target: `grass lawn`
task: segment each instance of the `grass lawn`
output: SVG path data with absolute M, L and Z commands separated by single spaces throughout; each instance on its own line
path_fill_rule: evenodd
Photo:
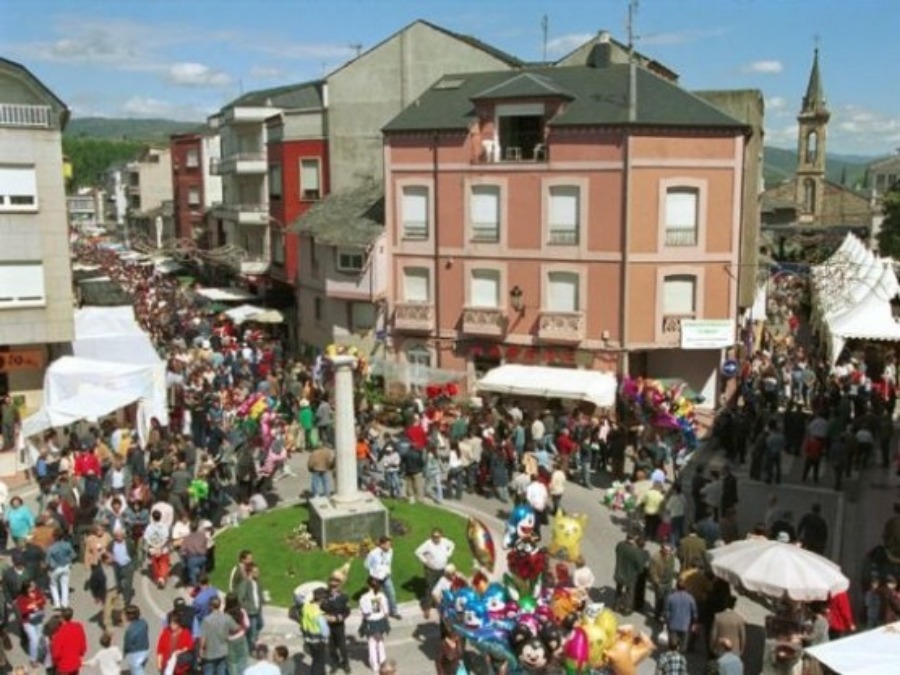
M 262 585 L 270 592 L 272 604 L 287 607 L 291 605 L 293 588 L 305 582 L 318 580 L 325 581 L 330 573 L 345 563 L 348 558 L 315 549 L 311 551 L 299 551 L 292 548 L 288 540 L 293 530 L 301 523 L 308 523 L 309 513 L 305 504 L 297 504 L 252 517 L 238 527 L 226 529 L 216 539 L 216 568 L 212 576 L 213 585 L 221 589 L 227 588 L 229 574 L 241 549 L 249 549 L 260 566 Z M 433 528 L 437 526 L 457 545 L 452 560 L 463 575 L 472 571 L 473 560 L 466 538 L 467 519 L 449 511 L 419 503 L 411 504 L 404 501 L 385 499 L 384 503 L 391 519 L 394 550 L 392 573 L 399 602 L 416 599 L 425 592 L 422 565 L 414 555 L 415 549 L 428 538 Z M 364 566 L 364 558 L 353 558 L 346 588 L 347 593 L 356 599 L 362 594 L 367 576 Z M 406 526 L 406 534 L 396 534 L 395 520 Z

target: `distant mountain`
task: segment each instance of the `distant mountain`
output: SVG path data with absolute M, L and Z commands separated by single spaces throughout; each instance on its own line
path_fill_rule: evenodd
M 155 119 L 85 117 L 70 119 L 64 134 L 69 137 L 81 137 L 125 140 L 148 141 L 167 141 L 171 134 L 190 132 L 203 127 L 203 122 L 187 122 L 162 119 Z
M 830 153 L 826 155 L 826 176 L 828 180 L 851 187 L 862 186 L 865 179 L 866 167 L 877 158 L 860 155 L 846 155 Z M 771 187 L 793 176 L 797 166 L 798 158 L 796 150 L 791 150 L 770 146 L 764 146 L 764 178 L 767 187 Z

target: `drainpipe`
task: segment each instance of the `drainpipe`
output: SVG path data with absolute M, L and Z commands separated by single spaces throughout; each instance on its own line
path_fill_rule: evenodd
M 629 258 L 629 230 L 631 211 L 630 205 L 631 187 L 630 145 L 631 141 L 630 127 L 626 127 L 623 131 L 625 132 L 623 166 L 623 201 L 621 234 L 622 246 L 622 252 L 620 280 L 621 291 L 620 308 L 620 341 L 621 357 L 620 366 L 623 375 L 628 375 L 630 366 L 627 348 L 629 338 L 628 322 L 629 276 L 628 270 Z
M 439 212 L 438 167 L 438 149 L 439 135 L 436 131 L 432 137 L 432 142 L 431 146 L 432 154 L 433 205 L 434 221 L 432 231 L 433 244 L 434 290 L 434 296 L 433 300 L 435 319 L 435 332 L 436 368 L 440 369 L 442 364 L 440 325 L 440 264 L 438 233 Z

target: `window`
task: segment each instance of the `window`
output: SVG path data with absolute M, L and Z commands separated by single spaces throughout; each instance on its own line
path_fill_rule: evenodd
M 0 308 L 29 307 L 42 306 L 46 304 L 43 264 L 39 262 L 11 262 L 0 261 Z
M 806 213 L 811 214 L 815 213 L 816 209 L 816 186 L 814 180 L 808 177 L 804 182 L 804 209 Z
M 269 195 L 270 199 L 279 200 L 282 198 L 283 189 L 282 182 L 282 169 L 281 165 L 269 165 L 268 185 Z
M 35 168 L 31 166 L 0 166 L 0 211 L 37 210 L 37 189 Z
M 816 131 L 811 131 L 807 136 L 806 159 L 806 164 L 812 164 L 816 163 L 818 150 L 818 136 Z
M 548 213 L 549 219 L 549 244 L 578 245 L 579 239 L 580 191 L 577 186 L 555 186 L 550 188 Z
M 317 322 L 322 321 L 323 311 L 323 302 L 321 297 L 314 297 L 314 317 Z
M 429 373 L 431 366 L 431 353 L 425 345 L 417 344 L 406 349 L 406 361 L 408 365 L 408 371 L 410 386 L 415 390 L 421 389 L 428 384 L 430 378 Z
M 300 159 L 300 176 L 301 200 L 319 200 L 321 197 L 320 172 L 320 163 L 318 159 Z
M 665 202 L 665 246 L 696 246 L 698 238 L 698 212 L 699 190 L 695 188 L 683 187 L 675 187 L 666 189 Z
M 199 154 L 198 150 L 193 148 L 187 150 L 185 160 L 187 168 L 197 168 L 199 165 Z
M 579 275 L 568 272 L 550 272 L 548 277 L 547 310 L 557 312 L 580 312 L 579 283 Z
M 689 275 L 675 275 L 665 277 L 663 291 L 663 312 L 664 316 L 682 317 L 693 318 L 695 314 L 696 290 L 696 277 Z
M 362 302 L 352 302 L 350 308 L 350 322 L 352 331 L 365 331 L 372 330 L 375 326 L 376 313 L 374 304 Z
M 200 205 L 200 188 L 196 186 L 189 187 L 188 196 L 188 202 L 190 206 L 196 206 Z
M 470 218 L 472 230 L 472 240 L 479 242 L 499 242 L 500 214 L 500 187 L 491 185 L 479 185 L 472 187 L 470 198 Z
M 271 234 L 271 242 L 272 260 L 274 264 L 283 265 L 285 261 L 285 254 L 284 235 L 282 232 L 273 230 Z
M 404 271 L 403 297 L 405 302 L 412 303 L 426 303 L 430 302 L 430 279 L 429 270 L 425 268 L 406 268 Z
M 539 103 L 504 106 L 498 106 L 499 141 L 501 150 L 501 159 L 505 161 L 518 161 L 536 159 L 543 146 L 543 123 L 544 105 Z
M 338 250 L 337 255 L 337 270 L 343 272 L 357 273 L 363 271 L 365 259 L 363 251 L 345 250 Z
M 404 239 L 424 240 L 428 238 L 428 216 L 429 202 L 428 188 L 424 186 L 405 186 L 402 191 L 402 204 L 401 208 L 402 226 L 402 235 Z
M 129 199 L 129 208 L 135 211 L 141 211 L 141 199 L 139 195 L 131 195 Z
M 480 269 L 472 271 L 470 291 L 470 304 L 472 307 L 485 308 L 495 308 L 499 307 L 500 301 L 500 273 L 496 270 L 488 270 Z

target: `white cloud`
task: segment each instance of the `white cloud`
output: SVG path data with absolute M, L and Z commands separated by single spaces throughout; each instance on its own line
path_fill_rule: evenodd
M 167 74 L 167 81 L 177 86 L 194 87 L 223 87 L 231 84 L 232 78 L 224 72 L 215 70 L 204 64 L 193 62 L 182 62 L 173 64 L 169 68 Z
M 595 35 L 587 33 L 573 33 L 559 36 L 547 41 L 547 52 L 551 55 L 565 55 L 595 37 Z
M 320 43 L 312 43 L 304 44 L 291 41 L 274 41 L 270 38 L 266 40 L 254 40 L 248 45 L 260 52 L 284 59 L 324 61 L 346 61 L 356 56 L 356 48 L 348 44 Z
M 773 96 L 766 99 L 765 102 L 766 112 L 784 110 L 787 106 L 787 101 L 785 97 L 779 96 Z
M 213 106 L 203 106 L 192 104 L 178 104 L 152 97 L 133 96 L 125 101 L 117 110 L 113 111 L 113 116 L 121 116 L 139 118 L 162 118 L 187 121 L 201 121 L 217 109 Z
M 763 60 L 755 61 L 745 65 L 742 70 L 746 73 L 769 74 L 777 74 L 783 72 L 784 68 L 782 63 L 778 60 Z
M 781 147 L 791 147 L 795 146 L 797 141 L 798 127 L 797 122 L 792 122 L 782 125 L 766 125 L 764 131 L 766 144 Z
M 842 148 L 858 148 L 867 152 L 887 152 L 893 144 L 900 140 L 900 116 L 887 114 L 854 104 L 845 104 L 835 108 L 829 127 L 831 143 Z
M 719 37 L 727 34 L 728 30 L 724 27 L 711 27 L 713 28 L 693 29 L 689 29 L 680 31 L 649 33 L 645 35 L 641 35 L 637 36 L 637 46 L 648 45 L 682 45 L 695 43 L 701 40 L 714 37 Z
M 277 67 L 271 66 L 252 66 L 248 72 L 248 78 L 255 80 L 272 80 L 285 79 L 285 75 L 283 70 Z

